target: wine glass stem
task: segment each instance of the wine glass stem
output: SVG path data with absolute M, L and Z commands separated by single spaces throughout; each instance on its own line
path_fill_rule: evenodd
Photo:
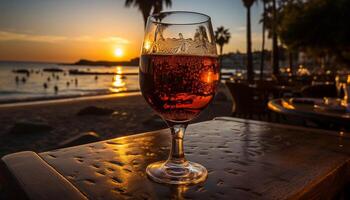
M 170 154 L 168 160 L 168 162 L 179 164 L 186 162 L 185 155 L 184 156 L 183 140 L 186 128 L 187 128 L 187 125 L 185 124 L 179 124 L 171 126 L 172 141 Z

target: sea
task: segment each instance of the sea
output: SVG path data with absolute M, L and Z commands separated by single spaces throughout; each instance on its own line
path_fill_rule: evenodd
M 20 62 L 2 62 L 0 64 L 0 103 L 11 103 L 29 101 L 55 99 L 96 95 L 131 92 L 139 91 L 138 68 L 137 66 L 113 66 L 109 67 L 103 66 L 83 66 L 48 63 Z M 70 73 L 70 70 L 77 70 L 80 72 L 88 72 L 88 75 L 75 74 Z M 58 69 L 55 73 L 52 69 Z M 106 73 L 103 75 L 98 73 Z
M 32 101 L 58 99 L 109 94 L 135 92 L 140 91 L 139 83 L 138 66 L 93 66 L 75 65 L 48 63 L 22 62 L 10 62 L 0 61 L 0 104 Z M 245 73 L 245 70 L 229 69 L 222 69 L 222 78 L 228 79 L 230 74 L 240 75 Z M 85 75 L 69 72 L 76 69 L 80 72 L 85 72 Z M 59 73 L 49 69 L 58 69 Z M 108 74 L 109 73 L 114 73 L 114 75 Z

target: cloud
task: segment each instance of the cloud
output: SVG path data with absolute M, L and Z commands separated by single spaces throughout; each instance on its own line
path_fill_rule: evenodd
M 239 26 L 241 27 L 237 27 L 236 30 L 239 31 L 246 31 L 246 27 L 244 26 Z
M 100 40 L 103 42 L 111 42 L 119 44 L 128 44 L 129 42 L 129 41 L 123 38 L 119 37 L 111 36 L 113 37 L 109 37 L 103 38 Z
M 0 41 L 21 41 L 40 42 L 44 42 L 53 43 L 65 40 L 68 38 L 61 36 L 40 35 L 34 35 L 19 33 L 12 32 L 0 31 Z
M 85 35 L 86 36 L 72 37 L 59 36 L 51 35 L 42 35 L 32 34 L 20 33 L 5 31 L 0 31 L 0 42 L 3 41 L 19 41 L 36 42 L 55 43 L 64 41 L 89 42 L 106 42 L 110 43 L 121 44 L 121 45 L 130 43 L 128 40 L 120 37 L 115 36 L 103 37 L 93 37 Z
M 80 36 L 78 37 L 70 38 L 70 40 L 81 42 L 88 42 L 93 40 L 94 39 L 90 36 Z

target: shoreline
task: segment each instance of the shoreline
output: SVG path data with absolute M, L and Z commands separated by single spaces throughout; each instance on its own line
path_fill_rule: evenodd
M 141 94 L 141 90 L 131 90 L 129 91 L 125 91 L 117 93 L 104 93 L 98 94 L 78 95 L 67 96 L 49 97 L 41 97 L 29 99 L 13 100 L 0 101 L 0 108 L 9 107 L 21 106 L 26 105 L 34 105 L 39 104 L 56 103 L 70 101 L 77 101 L 87 99 L 95 99 L 110 98 L 117 97 L 130 96 L 134 95 Z

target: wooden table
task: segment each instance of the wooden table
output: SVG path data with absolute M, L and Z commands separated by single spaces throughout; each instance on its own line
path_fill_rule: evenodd
M 118 138 L 105 141 L 52 151 L 37 154 L 33 152 L 21 152 L 5 156 L 1 159 L 29 199 L 170 199 L 280 199 L 327 199 L 332 198 L 343 191 L 345 186 L 349 182 L 350 172 L 350 138 L 348 133 L 340 132 L 334 132 L 232 118 L 218 118 L 214 120 L 190 125 L 185 138 L 185 145 L 186 155 L 188 159 L 202 164 L 208 169 L 209 175 L 207 180 L 203 183 L 191 186 L 174 186 L 158 184 L 148 179 L 145 173 L 146 166 L 155 161 L 166 159 L 169 150 L 170 134 L 168 130 L 163 130 Z
M 337 127 L 345 129 L 350 131 L 350 112 L 343 110 L 332 110 L 331 107 L 327 110 L 327 105 L 321 106 L 319 105 L 323 105 L 323 99 L 313 98 L 282 98 L 280 99 L 275 99 L 271 100 L 268 104 L 269 109 L 275 112 L 289 116 L 296 116 L 304 120 L 311 120 L 319 124 L 329 125 L 331 124 Z M 328 98 L 332 101 L 336 99 Z M 303 99 L 305 99 L 305 103 L 303 103 Z M 300 100 L 299 102 L 292 100 Z

